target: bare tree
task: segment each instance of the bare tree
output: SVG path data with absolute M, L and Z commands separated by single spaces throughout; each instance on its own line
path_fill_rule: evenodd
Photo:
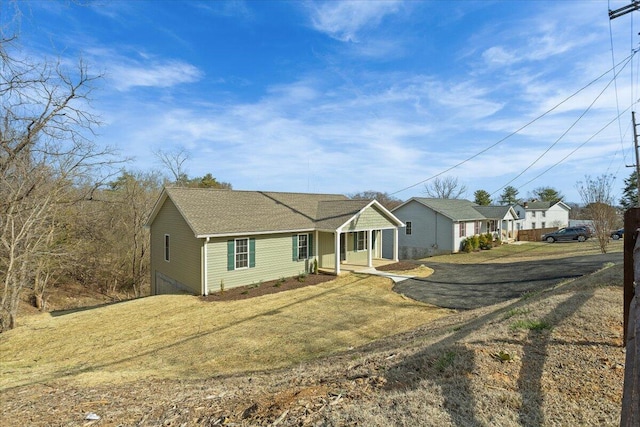
M 111 149 L 100 149 L 89 139 L 99 122 L 87 109 L 91 86 L 96 77 L 90 75 L 82 61 L 75 70 L 65 70 L 61 61 L 36 63 L 24 60 L 11 43 L 17 38 L 0 36 L 0 159 L 0 280 L 2 284 L 2 296 L 0 310 L 0 331 L 15 327 L 19 301 L 25 288 L 33 289 L 36 279 L 40 281 L 38 293 L 42 292 L 44 260 L 50 257 L 58 240 L 53 237 L 60 206 L 77 200 L 78 193 L 74 190 L 79 183 L 92 181 L 95 170 L 110 165 L 114 160 Z M 86 197 L 97 186 L 87 186 Z
M 189 180 L 184 165 L 189 159 L 190 155 L 187 149 L 183 147 L 176 147 L 176 148 L 169 150 L 158 149 L 154 154 L 158 159 L 162 166 L 163 166 L 168 170 L 172 177 L 173 181 L 172 181 L 175 185 L 186 186 Z
M 611 231 L 615 226 L 617 220 L 616 211 L 613 205 L 614 198 L 611 191 L 614 179 L 613 175 L 603 175 L 593 178 L 586 176 L 584 181 L 580 181 L 575 185 L 585 206 L 586 216 L 593 221 L 593 225 L 595 229 L 595 235 L 602 253 L 606 253 Z
M 369 190 L 349 195 L 349 198 L 353 199 L 364 200 L 370 200 L 375 199 L 386 208 L 390 210 L 402 204 L 402 200 L 394 197 L 385 192 L 380 192 Z
M 467 187 L 459 182 L 457 177 L 446 176 L 448 177 L 441 178 L 437 177 L 431 183 L 425 185 L 425 191 L 428 196 L 433 198 L 452 199 L 458 199 L 464 197 L 467 191 Z

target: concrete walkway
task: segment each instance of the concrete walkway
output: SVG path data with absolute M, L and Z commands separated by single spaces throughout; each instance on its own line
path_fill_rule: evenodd
M 411 279 L 415 276 L 402 275 L 394 274 L 376 270 L 373 266 L 372 268 L 367 268 L 358 270 L 357 273 L 362 273 L 380 276 L 390 278 L 394 283 L 398 283 L 408 279 Z

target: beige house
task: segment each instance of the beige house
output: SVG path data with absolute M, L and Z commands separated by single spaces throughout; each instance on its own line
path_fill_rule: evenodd
M 341 263 L 372 266 L 374 259 L 382 258 L 382 229 L 392 232 L 395 240 L 392 259 L 398 261 L 398 228 L 405 225 L 376 200 L 352 200 L 342 195 L 268 192 L 191 188 L 164 188 L 147 222 L 151 237 L 151 254 L 152 294 L 175 293 L 183 292 L 202 295 L 239 286 L 311 272 L 316 261 L 319 268 L 339 274 Z

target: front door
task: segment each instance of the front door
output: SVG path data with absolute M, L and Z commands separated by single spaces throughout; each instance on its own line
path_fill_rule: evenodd
M 340 260 L 342 261 L 346 261 L 346 234 L 341 232 L 340 237 Z

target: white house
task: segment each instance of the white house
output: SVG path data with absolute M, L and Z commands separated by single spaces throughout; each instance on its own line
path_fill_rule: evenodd
M 559 228 L 568 226 L 569 222 L 569 211 L 572 209 L 566 204 L 561 201 L 555 202 L 545 202 L 534 201 L 530 202 L 525 202 L 513 206 L 518 216 L 521 221 L 520 225 L 520 229 L 541 229 L 555 227 Z
M 489 232 L 505 241 L 515 238 L 517 215 L 514 209 L 509 206 L 481 206 L 467 200 L 459 199 L 446 199 L 414 197 L 392 210 L 393 215 L 405 224 L 405 230 L 399 229 L 398 242 L 399 257 L 402 259 L 419 258 L 445 253 L 454 253 L 459 251 L 464 240 L 471 236 Z M 383 232 L 383 255 L 390 254 L 393 247 L 393 235 L 388 232 Z

